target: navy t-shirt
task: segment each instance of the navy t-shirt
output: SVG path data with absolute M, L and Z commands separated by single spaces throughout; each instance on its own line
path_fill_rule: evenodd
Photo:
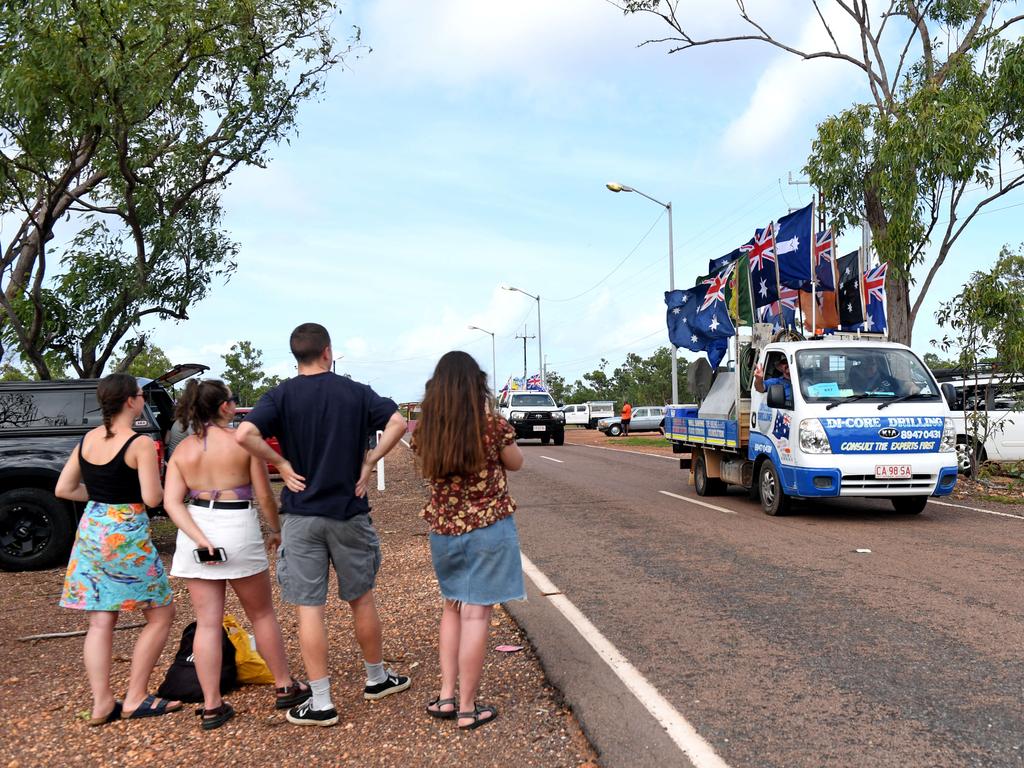
M 281 513 L 347 519 L 370 511 L 367 497 L 355 497 L 355 490 L 371 430 L 383 429 L 398 407 L 392 400 L 380 397 L 368 386 L 329 371 L 320 374 L 295 376 L 263 395 L 245 420 L 257 427 L 263 437 L 277 436 L 282 452 L 297 473 L 305 478 L 306 490 L 296 494 L 285 488 L 281 491 Z

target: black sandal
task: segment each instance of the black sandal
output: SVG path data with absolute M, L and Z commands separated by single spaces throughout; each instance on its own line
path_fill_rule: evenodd
M 220 706 L 212 709 L 203 709 L 201 713 L 201 722 L 203 730 L 212 730 L 220 727 L 231 719 L 235 715 L 235 711 L 231 705 L 224 700 Z
M 287 686 L 275 689 L 277 696 L 275 704 L 275 709 L 289 709 L 308 700 L 312 695 L 311 688 L 307 683 L 305 688 L 302 687 L 303 683 L 293 678 L 291 684 Z
M 457 701 L 456 697 L 441 699 L 439 695 L 427 704 L 426 709 L 427 713 L 433 717 L 438 719 L 449 720 L 454 719 L 458 716 L 457 709 Z M 442 710 L 440 707 L 450 705 L 454 708 L 450 710 Z M 436 705 L 437 709 L 430 709 Z
M 473 718 L 473 722 L 467 725 L 457 727 L 461 730 L 472 730 L 487 724 L 497 719 L 498 715 L 498 711 L 496 707 L 489 705 L 484 705 L 474 704 L 474 711 L 462 712 L 457 712 L 457 719 Z M 490 713 L 489 717 L 482 718 L 481 715 Z

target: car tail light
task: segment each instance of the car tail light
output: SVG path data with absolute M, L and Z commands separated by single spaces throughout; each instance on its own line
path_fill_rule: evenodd
M 154 440 L 156 446 L 158 461 L 158 465 L 161 477 L 163 477 L 166 469 L 164 457 L 165 457 L 165 450 L 163 441 L 159 439 Z

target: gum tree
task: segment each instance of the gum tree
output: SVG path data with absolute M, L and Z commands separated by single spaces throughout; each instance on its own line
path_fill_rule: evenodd
M 680 0 L 639 0 L 619 4 L 625 12 L 657 14 L 672 31 L 667 37 L 643 43 L 668 45 L 670 54 L 708 45 L 742 42 L 761 43 L 808 61 L 821 59 L 844 62 L 860 72 L 868 98 L 821 122 L 804 171 L 822 194 L 830 217 L 840 229 L 868 221 L 879 257 L 890 264 L 886 283 L 889 333 L 893 339 L 910 344 L 914 323 L 934 278 L 967 227 L 985 207 L 1024 185 L 1024 44 L 1019 38 L 1024 21 L 1019 3 L 988 0 L 890 0 L 870 6 L 866 0 L 812 0 L 811 5 L 830 45 L 819 50 L 804 49 L 786 35 L 798 27 L 788 23 L 784 31 L 773 30 L 750 15 L 743 0 L 736 0 L 736 29 L 712 38 L 692 33 L 695 12 L 680 8 Z M 912 268 L 927 268 L 915 295 L 911 295 Z
M 147 316 L 184 321 L 190 306 L 204 298 L 215 281 L 230 277 L 237 248 L 222 231 L 220 196 L 232 173 L 243 165 L 264 166 L 272 147 L 295 133 L 298 106 L 320 93 L 326 73 L 358 44 L 358 29 L 341 51 L 329 29 L 336 11 L 331 0 L 7 0 L 0 4 L 0 190 L 0 307 L 0 339 L 43 379 L 52 374 L 47 355 L 55 353 L 80 376 L 100 376 L 119 343 Z M 128 357 L 141 346 L 129 346 Z

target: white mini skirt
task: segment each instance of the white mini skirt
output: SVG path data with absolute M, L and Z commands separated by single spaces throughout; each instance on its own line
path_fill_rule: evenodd
M 198 563 L 195 558 L 196 543 L 179 529 L 170 572 L 173 577 L 219 580 L 244 578 L 267 570 L 269 565 L 256 509 L 250 504 L 248 508 L 232 509 L 219 509 L 189 504 L 188 509 L 197 526 L 201 529 L 213 547 L 225 549 L 226 561 L 214 563 Z

